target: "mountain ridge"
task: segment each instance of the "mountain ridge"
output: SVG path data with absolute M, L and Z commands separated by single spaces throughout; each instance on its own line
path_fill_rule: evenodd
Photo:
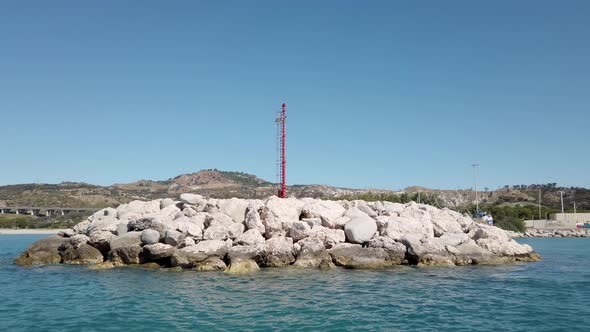
M 20 184 L 0 186 L 0 205 L 7 206 L 23 205 L 67 207 L 88 207 L 99 208 L 116 205 L 134 200 L 146 200 L 166 197 L 177 198 L 182 193 L 189 192 L 217 198 L 264 198 L 276 194 L 277 185 L 249 173 L 211 169 L 206 169 L 196 172 L 183 174 L 163 180 L 154 180 L 144 179 L 128 183 L 117 183 L 107 186 L 103 186 L 80 182 L 67 181 L 57 184 Z M 396 195 L 406 195 L 406 199 L 420 199 L 430 204 L 458 209 L 474 204 L 474 192 L 470 189 L 451 190 L 443 189 L 434 189 L 418 186 L 409 187 L 402 190 L 345 188 L 319 184 L 288 185 L 288 194 L 298 197 L 309 197 L 334 199 L 343 198 L 350 199 L 369 194 L 381 197 Z M 509 206 L 518 204 L 525 205 L 538 205 L 538 195 L 541 190 L 542 205 L 555 208 L 560 206 L 559 190 L 564 192 L 564 201 L 571 202 L 576 201 L 577 209 L 590 209 L 590 190 L 585 188 L 563 188 L 554 183 L 548 184 L 506 186 L 496 190 L 485 190 L 480 193 L 480 204 L 485 205 Z

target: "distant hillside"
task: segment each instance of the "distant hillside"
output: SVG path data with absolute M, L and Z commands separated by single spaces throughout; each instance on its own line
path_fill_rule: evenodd
M 537 205 L 539 201 L 539 193 L 541 193 L 541 205 L 553 209 L 561 209 L 560 191 L 563 191 L 564 205 L 566 210 L 573 210 L 573 202 L 576 202 L 576 206 L 578 210 L 586 210 L 590 209 L 590 189 L 575 187 L 558 187 L 556 183 L 542 184 L 505 186 L 495 191 L 485 190 L 478 192 L 480 204 L 494 206 Z M 474 204 L 475 200 L 475 193 L 471 190 L 436 190 L 419 187 L 409 187 L 402 192 L 412 193 L 423 192 L 436 194 L 441 204 L 451 208 L 461 208 Z
M 100 186 L 83 183 L 67 182 L 56 184 L 25 184 L 0 186 L 0 206 L 88 207 L 99 208 L 116 205 L 137 199 L 144 200 L 166 197 L 177 198 L 182 193 L 188 192 L 197 193 L 210 197 L 223 198 L 235 197 L 244 198 L 264 198 L 276 193 L 278 188 L 274 184 L 247 173 L 222 171 L 215 169 L 210 169 L 188 174 L 184 174 L 162 181 L 145 180 L 124 184 L 116 184 L 109 186 Z M 474 194 L 472 190 L 438 190 L 421 187 L 411 187 L 398 192 L 389 190 L 341 188 L 323 185 L 293 185 L 288 188 L 289 194 L 298 197 L 330 198 L 335 199 L 341 198 L 350 199 L 360 198 L 367 199 L 392 199 L 399 197 L 400 201 L 417 200 L 437 206 L 459 209 L 471 206 L 474 202 Z M 574 200 L 579 210 L 590 209 L 590 190 L 583 188 L 561 188 L 554 184 L 509 186 L 493 191 L 485 190 L 479 193 L 481 205 L 502 206 L 537 204 L 540 189 L 542 196 L 542 205 L 551 208 L 560 208 L 559 191 L 564 191 L 564 200 L 568 209 L 572 209 Z
M 182 193 L 190 192 L 197 193 L 210 197 L 223 198 L 235 197 L 244 198 L 264 198 L 276 193 L 278 186 L 248 173 L 222 171 L 215 169 L 210 169 L 188 174 L 183 174 L 167 180 L 158 181 L 150 180 L 140 180 L 132 183 L 103 186 L 92 185 L 84 183 L 66 182 L 58 184 L 24 184 L 4 186 L 0 186 L 0 206 L 42 206 L 65 207 L 88 207 L 99 208 L 116 205 L 138 199 L 145 200 L 166 197 L 177 198 Z M 297 185 L 289 187 L 289 193 L 298 197 L 335 197 L 367 192 L 368 190 L 349 189 L 320 185 Z M 394 192 L 385 190 L 376 190 L 376 192 Z

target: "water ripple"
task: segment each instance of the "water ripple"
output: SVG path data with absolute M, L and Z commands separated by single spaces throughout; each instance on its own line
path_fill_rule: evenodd
M 329 331 L 367 330 L 506 331 L 535 330 L 539 331 L 578 330 L 590 323 L 590 311 L 586 305 L 590 300 L 590 260 L 584 251 L 590 239 L 527 239 L 546 259 L 541 263 L 500 266 L 434 267 L 430 268 L 400 267 L 379 271 L 335 270 L 328 271 L 312 270 L 266 269 L 256 274 L 238 277 L 221 273 L 173 272 L 158 270 L 122 269 L 94 271 L 78 266 L 51 266 L 23 268 L 11 264 L 14 257 L 36 237 L 30 236 L 2 235 L 0 242 L 0 331 L 139 331 L 147 329 L 157 331 L 184 331 L 207 330 L 216 331 L 253 330 L 292 331 L 324 330 Z

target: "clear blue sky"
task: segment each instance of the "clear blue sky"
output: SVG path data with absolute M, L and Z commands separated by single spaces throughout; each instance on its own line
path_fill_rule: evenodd
M 0 184 L 72 181 L 106 184 L 134 181 L 140 179 L 162 179 L 206 168 L 243 171 L 274 181 L 275 141 L 274 113 L 284 101 L 288 107 L 288 182 L 396 189 L 412 185 L 440 188 L 468 188 L 472 186 L 472 161 L 480 162 L 480 186 L 557 182 L 561 185 L 590 187 L 590 1 L 97 1 L 54 1 L 0 1 L 0 107 L 3 151 L 0 166 Z

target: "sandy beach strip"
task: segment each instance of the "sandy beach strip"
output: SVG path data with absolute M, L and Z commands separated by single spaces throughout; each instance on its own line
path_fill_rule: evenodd
M 20 235 L 41 234 L 56 234 L 60 232 L 60 231 L 64 231 L 64 229 L 1 229 L 0 227 L 0 234 L 5 235 Z

